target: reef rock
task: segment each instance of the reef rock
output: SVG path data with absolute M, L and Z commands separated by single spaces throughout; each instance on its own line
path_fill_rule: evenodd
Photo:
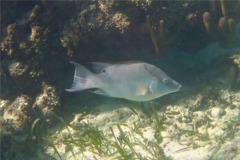
M 53 120 L 53 116 L 52 111 L 61 104 L 60 103 L 59 97 L 56 91 L 55 87 L 48 85 L 44 83 L 43 82 L 42 88 L 43 86 L 43 90 L 41 94 L 37 97 L 35 102 L 33 106 L 34 109 L 40 112 L 37 113 L 41 113 L 38 115 L 46 120 L 46 122 L 52 123 L 50 122 Z
M 4 112 L 0 123 L 1 129 L 5 132 L 14 134 L 19 133 L 25 132 L 26 130 L 30 125 L 33 119 L 32 104 L 32 99 L 25 95 L 20 95 L 22 96 L 18 96 L 9 106 L 5 108 L 5 112 Z

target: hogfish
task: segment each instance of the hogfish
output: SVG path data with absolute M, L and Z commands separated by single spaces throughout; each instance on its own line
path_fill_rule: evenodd
M 159 68 L 153 65 L 143 62 L 121 63 L 116 63 L 116 64 L 97 62 L 92 62 L 92 71 L 80 64 L 71 61 L 70 63 L 75 64 L 75 70 L 73 83 L 71 88 L 65 90 L 71 92 L 80 91 L 90 89 L 95 89 L 93 93 L 102 95 L 110 97 L 122 98 L 135 101 L 148 101 L 162 96 L 170 93 L 179 91 L 181 87 L 179 83 L 170 78 L 166 73 Z

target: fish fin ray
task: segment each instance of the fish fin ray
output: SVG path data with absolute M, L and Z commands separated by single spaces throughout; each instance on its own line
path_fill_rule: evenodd
M 93 93 L 105 96 L 110 97 L 112 97 L 103 90 L 101 89 L 97 89 L 93 91 L 89 91 L 92 93 Z
M 92 71 L 96 73 L 100 73 L 100 72 L 109 67 L 115 65 L 125 65 L 139 63 L 143 63 L 140 61 L 124 61 L 120 62 L 113 62 L 109 63 L 99 62 L 91 62 L 92 66 Z
M 85 67 L 75 62 L 71 61 L 69 62 L 73 64 L 74 64 L 75 68 L 74 77 L 72 85 L 73 86 L 69 89 L 64 89 L 69 92 L 79 91 L 87 89 L 94 88 L 93 83 L 93 73 Z

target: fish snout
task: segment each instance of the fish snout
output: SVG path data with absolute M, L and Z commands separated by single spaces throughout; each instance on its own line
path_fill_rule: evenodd
M 172 79 L 174 87 L 174 89 L 175 87 L 178 92 L 181 88 L 183 86 L 179 83 L 173 80 Z
M 170 88 L 171 88 L 178 91 L 181 89 L 182 85 L 174 80 L 170 78 L 168 79 L 164 79 L 163 82 L 164 83 Z
M 177 91 L 181 91 L 180 90 L 182 87 L 182 85 L 178 83 Z

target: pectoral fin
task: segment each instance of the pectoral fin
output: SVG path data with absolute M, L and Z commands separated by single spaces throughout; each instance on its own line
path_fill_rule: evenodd
M 139 84 L 136 91 L 136 95 L 139 96 L 143 96 L 147 94 L 148 94 L 149 90 L 149 88 L 142 84 Z

